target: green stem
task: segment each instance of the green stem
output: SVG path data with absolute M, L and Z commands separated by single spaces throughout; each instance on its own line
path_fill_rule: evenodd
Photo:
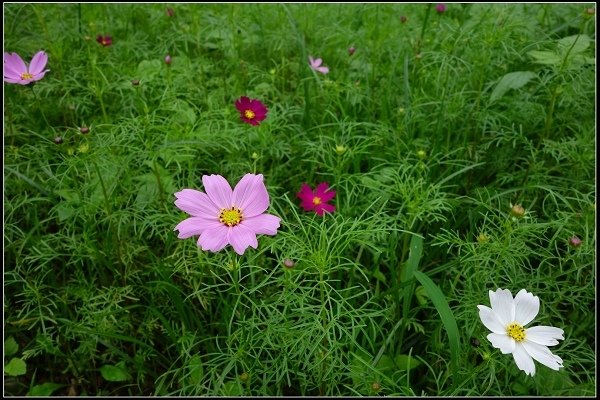
M 36 100 L 37 105 L 44 120 L 48 127 L 52 130 L 52 126 L 51 125 L 48 121 L 43 110 L 40 100 L 35 91 L 34 87 L 35 83 L 31 83 L 29 87 L 30 87 L 33 94 Z
M 105 185 L 101 174 L 99 169 L 97 165 L 94 161 L 90 161 L 94 167 L 99 178 L 105 202 L 106 211 L 107 215 L 111 215 L 111 210 L 110 203 L 107 190 Z

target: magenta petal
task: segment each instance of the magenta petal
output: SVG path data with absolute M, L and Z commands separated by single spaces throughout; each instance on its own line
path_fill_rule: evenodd
M 220 210 L 205 193 L 191 189 L 184 189 L 181 191 L 174 194 L 178 198 L 175 202 L 176 206 L 183 211 L 193 216 L 203 217 L 208 219 L 213 218 L 217 220 Z
M 258 245 L 256 234 L 253 230 L 248 228 L 241 224 L 230 229 L 228 233 L 228 240 L 234 249 L 237 254 L 243 255 L 248 246 L 255 248 L 256 249 Z
M 323 203 L 318 204 L 320 205 L 315 206 L 315 211 L 319 216 L 323 215 L 323 212 L 333 213 L 335 210 L 335 206 L 329 204 Z
M 219 221 L 212 221 L 197 217 L 192 217 L 186 219 L 178 224 L 174 229 L 175 230 L 179 231 L 178 238 L 183 240 L 192 236 L 200 235 L 204 230 L 218 227 L 222 225 Z
M 231 187 L 225 178 L 219 175 L 203 175 L 202 180 L 206 193 L 215 205 L 221 209 L 229 208 L 232 206 L 231 199 L 232 195 L 232 191 Z
M 322 198 L 324 194 L 329 188 L 329 186 L 327 182 L 321 182 L 315 189 L 315 196 Z
M 29 73 L 35 76 L 41 73 L 46 65 L 48 60 L 48 58 L 47 54 L 43 51 L 40 51 L 34 55 L 29 66 Z
M 265 212 L 269 205 L 269 197 L 265 186 L 263 182 L 263 175 L 246 174 L 238 183 L 234 189 L 231 202 L 233 206 L 240 208 L 244 217 L 248 218 L 256 216 Z
M 329 68 L 327 67 L 319 67 L 315 69 L 318 69 L 316 70 L 324 74 L 327 74 L 329 72 Z
M 280 226 L 280 218 L 270 214 L 262 214 L 248 219 L 243 220 L 240 225 L 241 225 L 250 229 L 256 234 L 276 235 L 277 230 Z
M 334 190 L 330 190 L 328 191 L 323 193 L 318 197 L 320 197 L 322 202 L 327 202 L 331 200 L 335 197 L 336 193 L 336 191 Z
M 296 194 L 301 200 L 306 201 L 312 202 L 314 195 L 312 190 L 308 184 L 303 183 L 300 192 Z
M 250 104 L 251 103 L 249 98 L 245 96 L 243 96 L 239 98 L 235 103 L 236 108 L 241 112 L 243 112 L 247 109 L 249 108 Z
M 213 228 L 207 229 L 202 232 L 198 241 L 198 245 L 204 250 L 215 252 L 222 250 L 228 243 L 228 232 L 230 228 L 224 225 L 220 224 L 219 226 Z

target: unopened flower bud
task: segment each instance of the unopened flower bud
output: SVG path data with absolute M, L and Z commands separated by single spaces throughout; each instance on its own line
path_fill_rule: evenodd
M 166 55 L 164 60 L 167 65 L 170 65 L 172 61 L 172 59 L 170 55 Z
M 585 11 L 585 15 L 591 16 L 595 14 L 595 8 L 587 8 Z
M 523 217 L 525 213 L 525 209 L 519 204 L 515 204 L 511 209 L 510 212 L 512 216 L 519 218 Z
M 373 382 L 371 386 L 373 391 L 378 392 L 381 388 L 381 384 L 378 382 Z
M 401 17 L 400 15 L 400 22 L 404 24 L 405 23 L 407 22 L 408 18 L 406 16 L 402 15 Z
M 63 143 L 63 138 L 59 136 L 56 136 L 54 139 L 54 143 L 56 144 L 60 144 Z
M 477 241 L 480 243 L 484 243 L 489 241 L 489 237 L 488 235 L 484 233 L 480 233 L 477 237 Z
M 88 127 L 83 126 L 82 128 L 81 126 L 79 130 L 81 134 L 88 134 L 90 130 Z
M 441 14 L 442 13 L 443 13 L 447 10 L 447 6 L 445 4 L 441 3 L 442 4 L 437 4 L 436 7 L 435 6 L 437 12 Z
M 173 9 L 173 8 L 168 7 L 170 8 L 167 8 L 166 11 L 166 15 L 169 17 L 173 17 L 175 13 Z
M 338 155 L 342 155 L 347 149 L 345 146 L 341 145 L 336 145 L 335 150 Z
M 579 237 L 575 236 L 574 236 L 569 239 L 569 245 L 575 248 L 580 247 L 582 243 L 582 241 Z
M 138 86 L 140 84 L 140 80 L 138 79 L 133 79 L 131 82 L 133 86 Z
M 293 260 L 289 259 L 285 259 L 283 263 L 286 268 L 293 268 L 295 266 L 295 262 Z
M 352 47 L 348 48 L 349 57 L 350 56 L 351 56 L 355 53 L 356 49 L 353 47 Z
M 240 374 L 239 379 L 243 382 L 244 382 L 248 381 L 249 377 L 249 374 L 246 372 L 242 372 L 244 373 Z
M 257 160 L 259 158 L 259 154 L 257 152 L 253 152 L 251 155 L 251 158 L 255 160 Z
M 419 158 L 422 159 L 426 158 L 426 152 L 423 150 L 418 150 L 417 153 L 416 153 Z

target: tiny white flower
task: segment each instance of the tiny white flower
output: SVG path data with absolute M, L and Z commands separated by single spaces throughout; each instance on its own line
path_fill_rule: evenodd
M 559 370 L 563 365 L 563 360 L 551 352 L 547 347 L 559 344 L 558 339 L 564 340 L 563 329 L 547 326 L 524 327 L 538 315 L 540 305 L 539 298 L 523 289 L 518 292 L 514 299 L 508 289 L 499 289 L 495 292 L 489 291 L 491 308 L 483 305 L 478 305 L 480 318 L 484 325 L 491 331 L 487 338 L 495 348 L 499 349 L 504 354 L 512 354 L 517 367 L 528 375 L 534 376 L 535 372 L 535 366 L 533 359 L 554 370 Z

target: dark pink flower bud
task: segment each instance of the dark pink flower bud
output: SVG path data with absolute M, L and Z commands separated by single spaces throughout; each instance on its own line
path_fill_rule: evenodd
M 293 260 L 289 259 L 285 259 L 283 263 L 286 268 L 293 268 L 295 266 L 295 262 Z
M 170 55 L 166 55 L 165 59 L 165 63 L 168 65 L 170 65 L 172 61 L 172 59 Z
M 447 10 L 447 6 L 445 4 L 441 3 L 439 4 L 437 4 L 435 8 L 438 13 L 443 13 Z
M 84 134 L 88 134 L 90 130 L 88 127 L 87 127 L 84 126 L 79 129 L 80 131 L 80 133 Z
M 581 246 L 582 242 L 582 240 L 576 236 L 574 236 L 569 239 L 569 245 L 576 248 Z
M 349 57 L 350 56 L 351 56 L 355 53 L 356 49 L 353 47 L 352 47 L 348 48 Z
M 54 140 L 55 144 L 59 144 L 63 143 L 63 138 L 59 136 L 55 137 Z

